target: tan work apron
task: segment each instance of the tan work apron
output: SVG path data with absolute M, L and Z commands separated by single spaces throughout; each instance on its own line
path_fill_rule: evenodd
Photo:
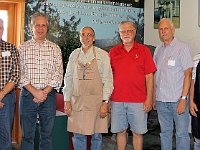
M 73 90 L 71 99 L 72 111 L 71 115 L 68 119 L 68 131 L 81 134 L 87 135 L 91 135 L 95 133 L 107 133 L 108 131 L 108 117 L 102 118 L 100 118 L 99 112 L 101 104 L 102 104 L 102 96 L 103 86 L 98 69 L 97 62 L 96 58 L 95 58 L 91 61 L 86 64 L 85 66 L 79 63 L 78 60 L 79 55 L 78 55 L 74 70 L 73 83 Z M 93 48 L 94 57 L 95 56 L 96 57 L 96 54 Z

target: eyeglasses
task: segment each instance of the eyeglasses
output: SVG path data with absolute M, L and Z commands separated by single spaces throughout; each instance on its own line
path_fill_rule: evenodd
M 128 33 L 129 34 L 134 32 L 136 30 L 134 29 L 130 30 L 127 30 L 119 31 L 120 34 L 123 34 Z
M 35 24 L 35 26 L 34 24 L 35 28 L 46 28 L 48 26 L 45 24 Z
M 95 34 L 86 33 L 88 34 L 84 33 L 80 33 L 80 36 L 83 37 L 93 37 L 94 35 Z

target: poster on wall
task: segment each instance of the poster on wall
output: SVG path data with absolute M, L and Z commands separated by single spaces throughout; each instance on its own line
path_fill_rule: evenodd
M 180 0 L 154 0 L 154 28 L 158 28 L 158 24 L 161 19 L 164 18 L 170 18 L 174 24 L 176 28 L 180 28 Z
M 105 50 L 109 51 L 110 48 L 120 43 L 120 40 L 118 32 L 118 24 L 122 21 L 128 20 L 132 21 L 136 23 L 138 27 L 136 38 L 140 43 L 143 43 L 144 37 L 144 8 L 139 8 L 133 7 L 132 3 L 118 2 L 111 1 L 87 0 L 36 0 L 27 0 L 26 5 L 25 12 L 25 40 L 31 39 L 32 33 L 29 27 L 30 21 L 30 17 L 34 12 L 39 11 L 45 13 L 49 16 L 50 29 L 48 33 L 48 39 L 58 44 L 61 48 L 63 56 L 64 63 L 67 63 L 69 56 L 74 49 L 80 47 L 79 36 L 79 32 L 82 27 L 87 26 L 91 26 L 95 30 L 96 38 L 95 45 Z

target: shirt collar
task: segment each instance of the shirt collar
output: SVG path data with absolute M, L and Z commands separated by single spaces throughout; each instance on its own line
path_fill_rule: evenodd
M 138 49 L 138 42 L 136 41 L 134 41 L 134 43 L 130 51 L 134 49 Z M 123 44 L 123 42 L 120 46 L 121 49 L 125 50 Z
M 91 53 L 92 52 L 93 54 L 93 50 L 94 46 L 92 46 L 86 53 Z M 81 46 L 81 53 L 84 53 L 83 49 L 82 48 Z
M 33 36 L 32 38 L 32 42 L 35 44 L 39 44 L 34 38 Z M 46 37 L 45 39 L 40 45 L 46 44 L 47 41 Z
M 93 50 L 94 46 L 93 46 L 86 52 L 88 53 L 84 53 L 82 49 L 82 47 L 80 53 L 80 54 L 78 59 L 80 63 L 84 65 L 95 58 L 95 56 Z
M 170 44 L 166 46 L 174 47 L 177 41 L 178 40 L 174 37 Z M 163 44 L 165 43 L 162 43 L 162 47 L 167 47 Z

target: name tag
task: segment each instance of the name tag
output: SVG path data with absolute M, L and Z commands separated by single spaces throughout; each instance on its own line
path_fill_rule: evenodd
M 2 52 L 2 57 L 10 56 L 11 55 L 10 51 L 4 51 L 6 52 Z
M 175 66 L 175 60 L 168 60 L 168 66 Z

